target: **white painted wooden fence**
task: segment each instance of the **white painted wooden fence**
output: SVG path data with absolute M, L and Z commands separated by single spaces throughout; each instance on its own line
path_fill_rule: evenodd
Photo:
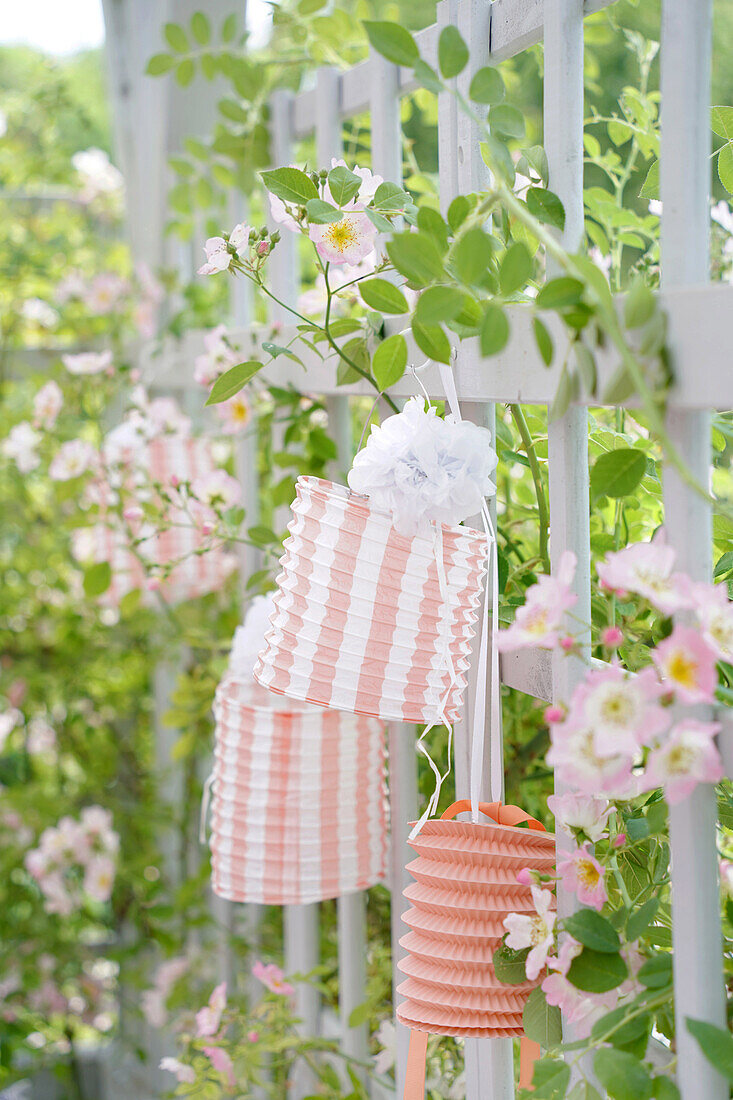
M 669 416 L 670 434 L 701 482 L 708 483 L 709 409 L 733 407 L 733 372 L 728 368 L 733 287 L 708 287 L 709 104 L 712 0 L 663 0 L 662 50 L 662 247 L 663 299 L 669 311 L 676 380 Z M 437 24 L 417 35 L 425 58 L 435 64 L 440 27 L 455 24 L 471 48 L 473 67 L 500 62 L 545 39 L 544 117 L 551 186 L 566 206 L 565 245 L 577 249 L 583 238 L 583 19 L 611 0 L 441 0 Z M 715 835 L 714 789 L 701 787 L 670 813 L 677 1015 L 678 1081 L 684 1100 L 723 1100 L 729 1091 L 686 1031 L 686 1015 L 725 1025 Z M 162 194 L 138 168 L 154 159 L 154 179 L 163 180 L 166 145 L 159 112 L 178 108 L 133 67 L 158 48 L 157 29 L 164 17 L 183 19 L 187 8 L 222 14 L 233 6 L 219 0 L 171 5 L 140 0 L 105 0 L 117 97 L 124 119 L 119 128 L 127 167 L 131 235 L 152 261 L 162 258 Z M 322 71 L 313 87 L 295 96 L 280 92 L 272 103 L 273 161 L 277 165 L 290 163 L 295 142 L 315 132 L 319 166 L 340 154 L 342 121 L 367 109 L 371 113 L 374 171 L 400 183 L 401 163 L 400 98 L 415 89 L 413 74 L 374 55 L 346 72 Z M 583 398 L 549 428 L 549 477 L 553 564 L 567 548 L 577 553 L 578 616 L 590 621 L 587 415 Z M 459 345 L 455 379 L 465 416 L 491 423 L 494 401 L 547 403 L 554 395 L 559 367 L 547 370 L 537 357 L 528 314 L 514 308 L 510 344 L 492 360 L 482 360 L 475 340 Z M 393 947 L 396 962 L 407 860 L 406 825 L 417 809 L 414 731 L 394 724 L 389 731 L 393 836 L 389 875 L 393 898 Z M 348 1012 L 363 999 L 365 946 L 364 899 L 357 897 L 339 903 L 339 962 L 343 1048 L 362 1059 L 368 1053 L 365 1029 L 348 1029 Z M 480 188 L 486 182 L 474 127 L 448 97 L 439 104 L 440 193 L 443 209 L 457 192 Z M 710 576 L 710 514 L 707 505 L 668 470 L 664 488 L 667 531 L 685 569 L 703 580 Z M 514 1095 L 510 1040 L 474 1040 L 466 1047 L 467 1100 L 507 1100 Z M 550 662 L 546 654 L 504 656 L 502 682 L 540 699 L 566 698 L 580 674 L 581 662 Z M 368 392 L 361 385 L 336 389 L 334 364 L 314 357 L 308 363 L 307 390 L 326 396 L 341 470 L 348 465 L 353 444 L 348 427 L 348 396 Z M 305 971 L 317 964 L 318 906 L 290 908 L 286 916 L 286 966 L 291 971 Z M 187 390 L 200 337 L 193 334 L 148 363 L 148 373 L 159 389 Z M 286 233 L 271 262 L 273 291 L 293 305 L 298 291 L 294 239 Z M 256 522 L 257 497 L 253 445 L 249 440 L 237 456 L 250 522 Z M 232 301 L 233 337 L 246 348 L 254 338 L 248 297 L 241 284 Z M 460 726 L 456 732 L 456 778 L 459 797 L 467 794 L 468 733 Z M 307 1033 L 315 1033 L 324 1025 L 316 994 L 306 990 L 298 1003 Z M 268 371 L 268 381 L 303 386 L 303 372 L 281 358 Z M 721 746 L 730 776 L 733 763 L 733 724 L 725 714 Z M 400 1027 L 396 1095 L 402 1095 L 407 1040 Z M 444 397 L 437 370 L 429 368 L 422 377 L 432 396 Z M 601 354 L 599 364 L 600 390 L 616 364 Z M 309 1091 L 306 1075 L 290 1091 L 297 1100 Z M 565 336 L 556 328 L 557 363 L 562 362 Z M 244 219 L 246 212 L 235 195 L 232 222 Z M 288 315 L 271 315 L 283 323 L 282 344 L 290 333 Z M 567 914 L 573 901 L 560 892 L 559 909 Z M 246 573 L 257 565 L 248 551 L 241 562 Z M 406 378 L 395 393 L 409 395 L 413 388 Z M 181 270 L 194 262 L 187 253 Z

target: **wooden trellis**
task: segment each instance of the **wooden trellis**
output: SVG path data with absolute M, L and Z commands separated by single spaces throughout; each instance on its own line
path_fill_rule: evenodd
M 729 319 L 733 314 L 733 287 L 708 286 L 709 186 L 709 108 L 712 0 L 662 0 L 662 148 L 661 157 L 663 301 L 668 310 L 675 375 L 668 426 L 674 442 L 700 481 L 707 484 L 710 455 L 709 409 L 733 407 L 733 374 L 729 367 Z M 567 218 L 562 242 L 572 251 L 583 241 L 583 19 L 609 0 L 441 0 L 436 24 L 417 35 L 423 56 L 435 65 L 440 28 L 455 24 L 470 47 L 472 68 L 498 63 L 544 40 L 544 141 L 549 163 L 549 186 L 561 197 Z M 715 830 L 715 790 L 704 785 L 670 811 L 674 965 L 677 1017 L 678 1083 L 684 1100 L 724 1100 L 729 1087 L 706 1060 L 684 1024 L 687 1015 L 725 1027 Z M 164 133 L 159 112 L 176 110 L 154 83 L 139 76 L 145 57 L 156 50 L 158 29 L 166 15 L 179 20 L 198 7 L 219 15 L 232 9 L 222 0 L 149 5 L 142 0 L 104 0 L 121 120 L 118 125 L 127 173 L 132 237 L 154 262 L 161 259 Z M 374 56 L 345 72 L 321 71 L 314 86 L 296 96 L 279 92 L 272 104 L 273 164 L 291 163 L 295 142 L 314 133 L 319 166 L 340 155 L 343 120 L 369 110 L 371 117 L 373 171 L 399 184 L 402 166 L 400 100 L 416 88 L 413 74 Z M 577 616 L 590 622 L 590 573 L 587 403 L 584 397 L 548 430 L 552 563 L 567 549 L 577 554 Z M 526 310 L 512 308 L 510 344 L 490 361 L 482 359 L 475 339 L 458 344 L 455 375 L 465 417 L 491 424 L 494 401 L 545 404 L 555 395 L 559 366 L 549 370 L 539 361 Z M 396 962 L 407 860 L 406 824 L 417 812 L 414 730 L 396 724 L 390 728 L 392 840 L 390 883 L 393 894 L 393 944 Z M 708 506 L 668 468 L 664 480 L 665 522 L 682 568 L 701 581 L 710 578 L 711 518 Z M 444 210 L 456 193 L 479 189 L 487 183 L 474 126 L 446 95 L 439 103 L 440 198 Z M 339 902 L 339 962 L 342 1046 L 357 1057 L 367 1056 L 367 1032 L 348 1028 L 349 1011 L 363 999 L 365 942 L 364 898 L 350 897 Z M 281 358 L 268 369 L 268 382 L 306 386 L 326 398 L 341 469 L 351 461 L 348 398 L 368 392 L 363 386 L 335 387 L 335 364 L 304 353 L 308 375 Z M 581 661 L 551 661 L 546 653 L 503 655 L 502 682 L 540 699 L 567 698 L 582 672 Z M 473 1040 L 466 1043 L 467 1100 L 506 1100 L 514 1094 L 511 1040 Z M 317 964 L 318 906 L 292 907 L 286 915 L 286 963 L 290 971 L 307 971 Z M 147 374 L 161 390 L 192 391 L 191 368 L 201 335 L 192 334 L 147 363 Z M 271 260 L 272 287 L 280 298 L 295 305 L 298 289 L 295 238 L 286 233 Z M 247 351 L 257 343 L 245 286 L 240 282 L 233 296 L 232 337 Z M 257 498 L 253 441 L 244 441 L 237 458 L 250 523 L 256 522 Z M 466 728 L 456 729 L 457 797 L 467 795 L 469 746 Z M 298 1003 L 307 1033 L 324 1027 L 315 992 L 304 990 Z M 733 727 L 724 713 L 721 747 L 729 776 L 733 771 Z M 397 1096 L 402 1096 L 407 1037 L 398 1026 Z M 433 397 L 444 397 L 437 369 L 424 371 L 423 381 Z M 601 391 L 616 364 L 602 352 L 598 364 Z M 273 312 L 270 319 L 282 322 L 281 343 L 293 335 L 286 311 Z M 561 363 L 566 339 L 559 325 L 553 332 Z M 290 1093 L 298 1099 L 310 1090 L 304 1075 Z M 567 915 L 573 900 L 559 891 L 559 912 Z M 234 195 L 232 224 L 247 213 Z M 151 177 L 139 169 L 155 158 L 151 206 Z M 247 552 L 242 563 L 245 575 L 258 565 Z M 412 394 L 411 382 L 404 379 L 396 394 Z M 193 270 L 189 252 L 181 259 L 181 271 Z M 469 70 L 458 78 L 460 87 L 471 78 Z

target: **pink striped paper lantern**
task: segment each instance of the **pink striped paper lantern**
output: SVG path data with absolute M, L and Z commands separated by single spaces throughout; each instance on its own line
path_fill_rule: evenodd
M 383 879 L 385 872 L 387 839 L 384 729 L 373 719 L 288 702 L 287 708 L 248 677 L 227 675 L 217 690 L 214 712 L 216 720 L 211 812 L 212 889 L 217 896 L 231 901 L 283 905 L 315 902 L 369 888 Z
M 466 527 L 442 527 L 440 537 L 399 534 L 389 514 L 371 506 L 368 498 L 335 484 L 312 477 L 300 477 L 297 482 L 293 513 L 279 575 L 271 626 L 254 672 L 255 679 L 270 691 L 322 706 L 387 720 L 427 723 L 458 718 L 486 567 L 486 535 Z

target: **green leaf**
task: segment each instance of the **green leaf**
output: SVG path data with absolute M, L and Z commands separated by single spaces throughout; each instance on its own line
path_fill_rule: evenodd
M 626 938 L 629 943 L 633 942 L 639 938 L 647 929 L 655 917 L 659 902 L 659 898 L 651 898 L 641 906 L 630 914 L 626 926 Z
M 652 1100 L 652 1083 L 650 1075 L 639 1060 L 627 1052 L 610 1049 L 601 1049 L 596 1053 L 593 1064 L 596 1076 L 612 1100 Z
M 544 1050 L 559 1045 L 562 1041 L 561 1015 L 558 1007 L 548 1005 L 544 992 L 539 988 L 535 988 L 527 1000 L 523 1012 L 523 1025 L 526 1036 L 531 1040 L 538 1043 Z
M 526 285 L 533 271 L 533 263 L 528 251 L 523 243 L 516 243 L 509 248 L 502 260 L 499 273 L 499 283 L 503 296 L 509 296 Z
M 458 29 L 454 25 L 450 24 L 443 28 L 440 34 L 438 45 L 438 59 L 440 72 L 444 78 L 451 79 L 463 71 L 469 59 L 469 51 Z
M 176 58 L 167 53 L 159 53 L 152 56 L 149 61 L 146 70 L 147 74 L 153 76 L 161 75 L 171 70 L 178 63 Z
M 510 327 L 506 314 L 502 308 L 491 302 L 486 305 L 480 331 L 480 344 L 482 356 L 487 357 L 499 353 L 507 344 L 510 333 Z
M 589 908 L 582 908 L 571 916 L 565 921 L 565 928 L 576 940 L 586 947 L 592 948 L 596 952 L 612 954 L 618 953 L 621 945 L 618 934 L 610 922 L 598 912 Z
M 236 14 L 232 13 L 231 15 L 227 16 L 222 25 L 221 32 L 222 41 L 225 43 L 231 42 L 234 38 L 236 34 L 237 23 Z
M 164 25 L 164 36 L 169 46 L 175 51 L 179 53 L 186 53 L 189 49 L 189 43 L 185 32 L 182 27 L 177 24 L 168 22 Z
M 442 259 L 431 237 L 418 231 L 395 234 L 386 246 L 388 255 L 395 268 L 411 282 L 418 286 L 424 286 L 431 282 L 439 280 L 446 275 Z
M 366 339 L 362 336 L 353 338 L 345 343 L 342 348 L 343 353 L 368 375 L 370 367 L 370 355 Z M 362 376 L 348 363 L 341 359 L 337 367 L 337 385 L 344 385 L 350 384 L 360 381 Z M 332 324 L 331 328 L 332 334 L 335 328 Z
M 491 132 L 497 136 L 518 140 L 524 137 L 525 131 L 525 121 L 524 116 L 518 108 L 508 104 L 500 104 L 491 107 L 489 117 Z
M 590 395 L 595 396 L 597 387 L 597 370 L 594 356 L 590 350 L 581 340 L 574 341 L 574 354 L 579 377 L 581 381 L 584 391 Z
M 652 989 L 664 988 L 672 983 L 672 959 L 671 954 L 658 954 L 648 959 L 639 970 L 637 976 L 639 981 L 646 987 Z
M 609 405 L 620 405 L 627 401 L 636 391 L 636 387 L 633 379 L 624 366 L 620 366 L 613 375 L 602 396 L 602 403 Z
M 340 207 L 344 206 L 354 198 L 358 192 L 362 182 L 359 176 L 352 172 L 346 166 L 340 165 L 332 169 L 328 174 L 328 184 L 334 202 Z
M 491 260 L 493 249 L 492 241 L 481 227 L 473 227 L 464 232 L 455 242 L 450 253 L 450 261 L 457 276 L 463 283 L 470 285 L 478 284 L 484 276 Z
M 217 105 L 220 113 L 226 118 L 231 121 L 242 124 L 247 122 L 249 116 L 247 112 L 235 99 L 220 99 Z
M 640 328 L 647 324 L 654 314 L 656 306 L 655 296 L 651 289 L 642 282 L 638 280 L 627 294 L 624 303 L 624 323 L 628 329 Z
M 663 1076 L 658 1076 L 653 1079 L 653 1090 L 652 1094 L 655 1100 L 681 1100 L 681 1095 L 677 1086 L 669 1077 Z
M 343 212 L 337 209 L 331 204 L 319 198 L 309 200 L 306 204 L 306 212 L 309 222 L 315 224 L 327 224 L 337 222 L 343 218 Z
M 308 201 L 319 197 L 316 187 L 308 175 L 299 169 L 290 167 L 284 167 L 262 172 L 261 177 L 268 191 L 284 201 L 305 206 Z
M 648 199 L 659 199 L 660 191 L 660 169 L 659 160 L 654 160 L 649 169 L 644 182 L 639 192 L 639 196 Z
M 443 85 L 434 69 L 423 60 L 419 59 L 414 66 L 414 75 L 419 84 L 434 94 L 439 94 L 443 89 Z
M 595 993 L 607 992 L 615 988 L 628 977 L 628 967 L 619 953 L 610 954 L 596 951 L 584 946 L 582 953 L 573 959 L 567 974 L 568 979 L 575 987 L 584 991 Z
M 83 579 L 83 586 L 85 594 L 89 597 L 95 597 L 100 595 L 108 589 L 111 583 L 112 577 L 112 572 L 110 564 L 106 561 L 102 561 L 94 564 L 85 569 Z
M 179 63 L 175 71 L 175 78 L 178 84 L 182 87 L 186 87 L 193 81 L 195 74 L 195 69 L 194 60 L 187 58 Z
M 729 143 L 722 148 L 718 158 L 718 175 L 723 186 L 729 193 L 733 193 L 733 144 Z
M 449 231 L 449 227 L 437 210 L 427 206 L 421 206 L 418 212 L 417 223 L 419 229 L 431 236 L 442 255 L 447 251 Z
M 247 382 L 258 373 L 264 364 L 255 359 L 237 364 L 229 369 L 216 380 L 205 404 L 208 406 L 226 401 L 240 391 Z
M 372 279 L 359 283 L 359 289 L 364 302 L 373 309 L 385 314 L 400 314 L 408 312 L 409 308 L 408 302 L 400 289 L 386 279 L 372 278 Z
M 609 1012 L 595 1023 L 592 1028 L 592 1038 L 599 1042 L 607 1041 L 616 1048 L 627 1048 L 638 1045 L 643 1053 L 646 1049 L 653 1019 L 649 1012 L 627 1018 L 629 1011 L 628 1006 L 622 1006 Z
M 606 496 L 616 499 L 628 496 L 635 490 L 646 472 L 646 454 L 637 448 L 622 448 L 601 454 L 592 468 L 590 480 L 592 497 Z
M 536 187 L 531 187 L 527 189 L 526 198 L 527 206 L 531 214 L 541 222 L 563 230 L 565 225 L 565 212 L 561 201 L 555 193 L 544 188 Z
M 471 204 L 468 198 L 463 195 L 458 195 L 450 204 L 447 213 L 447 219 L 451 229 L 456 233 L 471 210 Z
M 533 319 L 533 329 L 536 343 L 541 357 L 545 365 L 549 367 L 552 362 L 554 351 L 553 342 L 550 334 L 547 328 L 540 318 L 536 316 Z
M 532 1095 L 535 1100 L 562 1100 L 566 1093 L 570 1080 L 570 1067 L 565 1062 L 558 1059 L 546 1057 L 535 1063 L 532 1081 Z
M 414 317 L 413 318 L 411 327 L 416 344 L 430 359 L 447 364 L 451 362 L 451 345 L 442 327 L 438 324 L 423 324 Z
M 378 21 L 365 21 L 364 25 L 370 44 L 376 51 L 394 64 L 411 67 L 419 60 L 420 55 L 418 47 L 412 35 L 402 26 L 394 22 Z
M 377 348 L 372 359 L 372 371 L 375 379 L 381 391 L 385 390 L 396 383 L 403 375 L 407 365 L 408 351 L 406 340 L 400 333 L 386 338 Z
M 423 291 L 418 300 L 414 316 L 420 323 L 425 324 L 445 322 L 454 319 L 461 311 L 464 305 L 466 297 L 464 293 L 454 287 L 448 286 L 434 286 Z
M 503 944 L 493 953 L 492 962 L 496 976 L 500 982 L 510 985 L 519 985 L 526 982 L 526 959 L 529 953 L 529 948 L 514 950 Z
M 192 15 L 191 22 L 191 30 L 194 37 L 198 44 L 205 45 L 209 43 L 211 36 L 211 25 L 207 16 L 201 11 L 197 11 Z
M 270 529 L 264 526 L 253 526 L 247 530 L 247 536 L 252 542 L 259 546 L 265 546 L 279 542 L 277 535 Z
M 142 593 L 139 588 L 134 588 L 121 597 L 119 603 L 119 608 L 120 614 L 123 619 L 128 617 L 135 613 L 138 609 L 141 601 Z
M 721 105 L 711 107 L 711 128 L 716 135 L 729 141 L 733 141 L 733 107 Z
M 503 99 L 505 94 L 504 82 L 497 68 L 487 66 L 478 70 L 472 78 L 469 89 L 469 98 L 475 102 L 492 105 L 500 103 Z
M 350 1028 L 358 1027 L 369 1020 L 373 1011 L 373 1005 L 367 1000 L 353 1009 L 349 1016 L 348 1023 Z
M 537 308 L 559 310 L 576 304 L 581 299 L 584 287 L 582 282 L 569 276 L 560 276 L 546 283 L 539 291 L 536 300 Z
M 393 183 L 386 181 L 377 187 L 372 204 L 372 209 L 388 213 L 400 213 L 411 201 L 411 197 L 404 189 Z

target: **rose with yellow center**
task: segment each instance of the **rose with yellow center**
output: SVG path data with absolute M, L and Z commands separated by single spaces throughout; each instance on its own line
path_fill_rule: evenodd
M 315 244 L 318 252 L 322 259 L 331 264 L 346 264 L 352 266 L 357 265 L 373 252 L 378 231 L 364 212 L 345 210 L 338 221 L 325 224 L 310 224 L 309 229 L 309 237 Z

